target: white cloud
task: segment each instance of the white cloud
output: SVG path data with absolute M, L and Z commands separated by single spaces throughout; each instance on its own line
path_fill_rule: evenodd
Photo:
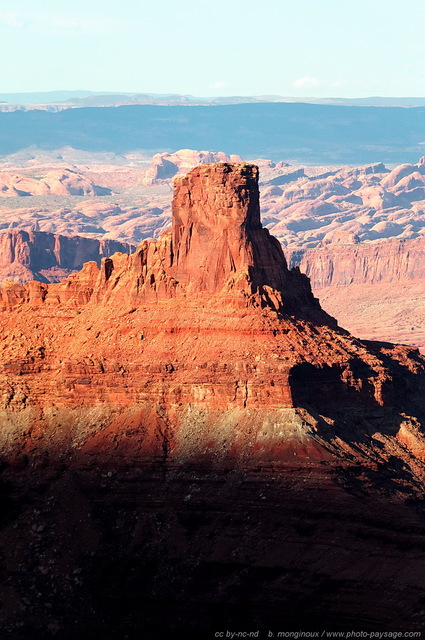
M 294 85 L 297 88 L 312 88 L 316 87 L 320 85 L 320 81 L 315 77 L 309 76 L 304 76 L 295 80 Z
M 216 81 L 209 85 L 209 88 L 212 89 L 221 89 L 226 87 L 227 85 L 227 83 L 223 81 L 219 80 L 220 81 Z
M 333 88 L 339 88 L 346 87 L 348 84 L 347 80 L 343 79 L 339 79 L 332 82 L 330 86 Z
M 21 13 L 14 11 L 0 11 L 0 29 L 22 29 L 34 31 L 48 31 L 53 32 L 62 31 L 73 31 L 106 34 L 104 33 L 110 33 L 124 26 L 124 21 L 118 21 L 103 17 L 85 16 L 77 16 L 68 14 L 37 14 Z

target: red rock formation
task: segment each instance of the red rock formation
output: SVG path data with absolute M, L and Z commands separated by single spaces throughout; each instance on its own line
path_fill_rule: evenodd
M 111 255 L 117 251 L 130 253 L 133 246 L 111 240 L 99 240 L 75 236 L 71 237 L 34 231 L 25 231 L 13 230 L 7 233 L 0 234 L 0 281 L 11 280 L 18 282 L 26 282 L 33 279 L 43 282 L 56 282 L 61 280 L 71 273 L 81 268 L 85 262 L 94 260 L 100 264 L 100 260 Z
M 91 278 L 90 289 L 96 301 L 121 297 L 120 303 L 136 304 L 143 300 L 204 295 L 214 293 L 230 294 L 244 306 L 247 300 L 255 300 L 258 305 L 271 303 L 277 309 L 289 310 L 293 307 L 325 317 L 311 293 L 308 280 L 297 271 L 289 272 L 279 243 L 261 226 L 258 197 L 258 171 L 249 165 L 220 164 L 203 165 L 177 181 L 173 209 L 173 227 L 156 242 L 144 241 L 133 256 L 117 256 L 109 263 L 107 276 L 105 263 L 100 271 L 88 264 L 83 271 L 57 286 L 49 288 L 47 297 L 65 301 L 70 300 L 70 291 L 78 291 L 81 280 L 85 291 L 87 287 L 86 268 L 90 268 Z M 23 286 L 17 299 L 27 299 L 27 287 Z M 326 322 L 333 322 L 327 316 Z
M 423 295 L 423 283 L 425 275 L 425 237 L 404 240 L 392 239 L 378 242 L 354 244 L 332 244 L 313 249 L 287 250 L 290 266 L 297 266 L 310 278 L 313 290 L 327 311 L 338 318 L 343 325 L 356 335 L 366 339 L 384 340 L 388 339 L 417 346 L 425 352 L 425 329 L 423 321 L 425 302 Z
M 328 312 L 337 317 L 346 328 L 363 338 L 399 341 L 425 349 L 425 332 L 422 319 L 425 308 L 421 290 L 425 265 L 424 238 L 424 165 L 420 162 L 416 165 L 404 164 L 388 172 L 382 164 L 367 167 L 333 168 L 318 176 L 306 167 L 306 177 L 295 180 L 287 187 L 266 188 L 263 193 L 262 206 L 265 220 L 270 231 L 280 239 L 286 248 L 285 252 L 292 266 L 297 266 L 310 277 L 313 291 Z
M 51 169 L 40 179 L 16 173 L 0 172 L 0 196 L 12 197 L 17 196 L 44 195 L 56 195 L 65 196 L 69 195 L 88 196 L 111 194 L 110 190 L 97 186 L 81 174 L 71 169 Z
M 288 268 L 279 245 L 260 225 L 256 168 L 247 164 L 221 164 L 198 167 L 176 182 L 172 229 L 156 242 L 142 242 L 134 255 L 115 254 L 98 266 L 92 261 L 60 283 L 7 284 L 1 288 L 0 337 L 2 516 L 0 547 L 7 596 L 1 613 L 6 627 L 18 639 L 57 633 L 64 637 L 170 637 L 174 634 L 206 638 L 225 628 L 260 630 L 340 628 L 420 628 L 425 585 L 420 559 L 425 537 L 421 508 L 425 470 L 424 406 L 425 362 L 415 350 L 390 344 L 362 342 L 339 328 L 314 300 L 306 277 Z
M 233 155 L 230 156 L 222 152 L 197 151 L 189 149 L 182 149 L 173 153 L 158 153 L 153 156 L 151 166 L 146 172 L 142 180 L 143 185 L 151 185 L 161 183 L 161 181 L 169 179 L 179 173 L 183 173 L 193 167 L 203 163 L 226 162 L 242 162 L 241 156 Z
M 198 167 L 177 180 L 173 208 L 173 227 L 158 242 L 143 242 L 132 256 L 118 254 L 103 260 L 100 270 L 94 262 L 86 263 L 82 271 L 57 284 L 9 284 L 1 289 L 6 331 L 18 332 L 21 339 L 5 341 L 3 355 L 8 386 L 21 388 L 22 374 L 27 373 L 22 409 L 32 407 L 32 419 L 50 424 L 43 437 L 49 439 L 55 430 L 44 412 L 54 403 L 73 413 L 73 407 L 102 407 L 108 429 L 89 435 L 81 446 L 92 451 L 116 436 L 123 418 L 127 429 L 141 419 L 146 429 L 132 432 L 142 451 L 150 451 L 160 430 L 167 429 L 167 454 L 186 455 L 191 451 L 217 450 L 228 456 L 233 452 L 268 459 L 283 447 L 270 423 L 270 411 L 314 407 L 322 414 L 339 403 L 347 408 L 395 406 L 394 386 L 399 365 L 393 371 L 388 348 L 368 347 L 338 329 L 334 320 L 319 308 L 306 278 L 297 269 L 289 271 L 279 244 L 260 224 L 258 200 L 258 170 L 251 165 L 222 163 Z M 330 446 L 301 429 L 295 437 L 282 414 L 282 443 L 295 440 L 314 450 Z M 422 368 L 406 349 L 396 356 L 410 374 Z M 224 446 L 217 419 L 222 410 L 229 411 L 227 420 L 230 430 Z M 202 435 L 195 438 L 190 426 L 201 411 Z M 125 409 L 116 423 L 115 408 L 122 405 Z M 41 378 L 36 373 L 47 366 L 49 372 Z M 15 389 L 11 393 L 14 401 L 21 396 Z M 311 428 L 318 420 L 310 416 Z
M 313 290 L 333 286 L 346 286 L 352 284 L 374 284 L 383 282 L 396 284 L 418 282 L 425 278 L 425 237 L 410 240 L 394 239 L 372 243 L 329 245 L 313 249 L 286 250 L 289 262 L 292 266 L 297 266 L 310 278 Z
M 234 286 L 236 280 L 246 279 L 240 286 L 248 286 L 252 292 L 266 286 L 279 292 L 284 290 L 290 277 L 280 245 L 261 225 L 258 192 L 258 170 L 248 165 L 217 164 L 193 170 L 175 182 L 175 196 L 173 201 L 172 256 L 171 272 L 177 281 L 182 283 L 192 292 L 206 291 L 213 293 Z

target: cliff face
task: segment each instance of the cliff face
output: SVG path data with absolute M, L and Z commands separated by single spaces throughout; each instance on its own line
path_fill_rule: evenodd
M 120 254 L 102 261 L 100 269 L 92 262 L 87 262 L 81 272 L 60 283 L 47 287 L 33 283 L 29 285 L 7 285 L 0 293 L 7 309 L 23 301 L 78 304 L 89 302 L 100 304 L 101 313 L 106 300 L 111 305 L 130 305 L 153 300 L 196 299 L 198 305 L 221 306 L 224 299 L 233 306 L 272 306 L 275 310 L 288 312 L 293 309 L 334 325 L 335 321 L 323 312 L 312 294 L 308 279 L 297 270 L 289 271 L 279 243 L 261 226 L 260 219 L 258 189 L 258 170 L 251 165 L 219 163 L 211 165 L 207 164 L 193 170 L 186 176 L 176 180 L 172 229 L 155 242 L 143 241 L 132 256 Z
M 304 296 L 307 305 L 313 308 L 317 306 L 311 294 L 307 279 L 297 273 L 289 272 L 280 244 L 261 224 L 258 187 L 258 169 L 250 165 L 215 164 L 196 168 L 180 179 L 176 180 L 173 204 L 172 255 L 171 274 L 189 291 L 215 293 L 226 290 L 236 294 L 238 288 L 248 294 L 259 294 L 264 297 L 272 289 L 274 296 L 282 294 L 280 305 L 291 304 L 293 297 L 300 299 Z
M 34 279 L 43 282 L 52 282 L 61 280 L 72 272 L 81 269 L 85 262 L 94 261 L 100 264 L 102 258 L 109 256 L 118 251 L 130 253 L 132 249 L 131 245 L 107 239 L 99 240 L 75 236 L 66 236 L 34 231 L 13 230 L 6 233 L 0 234 L 0 281 L 9 280 L 25 282 Z
M 313 290 L 327 311 L 338 318 L 340 322 L 354 334 L 366 339 L 385 340 L 389 338 L 394 341 L 414 345 L 425 351 L 425 327 L 423 321 L 425 310 L 425 301 L 423 295 L 423 283 L 425 275 L 425 237 L 411 239 L 390 239 L 373 243 L 329 245 L 312 249 L 287 250 L 288 261 L 291 266 L 298 266 L 310 279 Z
M 423 281 L 425 274 L 425 237 L 406 240 L 400 239 L 389 239 L 381 242 L 339 245 L 332 245 L 311 249 L 287 250 L 288 261 L 292 266 L 298 266 L 310 279 L 313 290 L 333 286 L 340 286 L 385 283 L 406 284 Z
M 158 639 L 178 628 L 198 631 L 198 638 L 230 619 L 234 625 L 283 627 L 283 616 L 297 627 L 306 619 L 311 629 L 324 620 L 324 606 L 331 606 L 335 622 L 356 611 L 363 627 L 373 614 L 379 629 L 386 625 L 391 611 L 400 625 L 420 612 L 425 583 L 414 553 L 406 558 L 401 545 L 424 544 L 425 528 L 418 513 L 401 502 L 418 505 L 423 500 L 425 363 L 416 350 L 384 343 L 361 342 L 343 330 L 318 306 L 306 277 L 288 268 L 279 244 L 261 225 L 258 204 L 258 171 L 253 165 L 224 163 L 200 166 L 176 181 L 172 229 L 155 242 L 143 242 L 133 255 L 117 254 L 102 260 L 100 268 L 92 261 L 60 283 L 5 284 L 1 290 L 1 450 L 6 493 L 5 528 L 1 536 L 10 590 L 4 615 L 17 638 L 51 627 L 67 638 L 89 628 L 93 638 L 106 628 L 113 638 L 124 631 Z M 342 570 L 334 550 L 341 539 L 347 547 L 347 568 Z M 389 572 L 377 572 L 372 540 L 380 540 L 379 561 Z M 18 615 L 21 594 L 26 594 L 24 632 Z M 408 594 L 408 606 L 393 607 L 401 588 Z M 17 535 L 16 555 L 5 552 Z M 361 575 L 374 575 L 360 591 Z M 40 565 L 28 572 L 34 556 Z M 371 595 L 380 593 L 378 609 Z M 352 531 L 353 513 L 360 524 Z M 393 534 L 385 533 L 390 521 Z

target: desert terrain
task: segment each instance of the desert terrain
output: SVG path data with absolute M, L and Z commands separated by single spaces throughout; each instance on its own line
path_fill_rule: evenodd
M 425 216 L 425 164 L 421 161 L 389 168 L 381 163 L 357 167 L 321 166 L 302 166 L 259 158 L 252 160 L 260 169 L 261 212 L 264 224 L 281 242 L 290 267 L 298 266 L 311 279 L 313 290 L 327 311 L 358 337 L 399 342 L 425 348 L 425 301 L 423 296 Z M 54 152 L 35 149 L 3 157 L 0 166 L 0 232 L 7 235 L 9 247 L 18 231 L 37 232 L 122 243 L 120 251 L 132 251 L 143 239 L 156 238 L 170 225 L 173 179 L 199 163 L 241 160 L 240 156 L 184 149 L 174 153 L 160 153 L 150 157 L 140 152 L 126 155 L 84 153 L 68 147 Z M 26 248 L 17 258 L 3 257 L 1 277 L 23 281 L 41 272 L 36 258 L 26 259 L 25 270 L 21 266 L 24 253 L 37 256 L 37 251 Z M 72 266 L 57 274 L 64 277 L 72 271 Z

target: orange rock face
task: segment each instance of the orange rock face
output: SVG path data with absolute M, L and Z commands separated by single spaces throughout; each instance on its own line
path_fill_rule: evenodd
M 248 293 L 260 292 L 263 296 L 268 287 L 277 293 L 285 291 L 288 298 L 307 289 L 307 281 L 298 275 L 298 283 L 293 287 L 292 282 L 294 275 L 289 273 L 280 245 L 261 225 L 258 190 L 258 169 L 249 165 L 239 164 L 216 164 L 198 167 L 175 182 L 175 194 L 173 202 L 172 251 L 171 271 L 177 282 L 183 284 L 187 291 L 216 293 L 225 290 L 237 289 L 236 281 Z
M 0 290 L 3 309 L 3 342 L 4 410 L 18 430 L 30 419 L 40 432 L 37 448 L 60 448 L 65 441 L 80 452 L 114 455 L 119 450 L 144 456 L 165 455 L 170 459 L 209 455 L 222 460 L 238 457 L 246 464 L 277 462 L 302 445 L 305 455 L 327 456 L 336 449 L 351 450 L 347 443 L 358 430 L 358 411 L 376 412 L 386 431 L 398 430 L 397 424 L 409 431 L 409 419 L 393 417 L 409 408 L 409 415 L 417 417 L 422 410 L 418 394 L 423 384 L 424 363 L 413 350 L 384 344 L 364 344 L 337 327 L 335 320 L 325 313 L 311 293 L 308 279 L 296 269 L 289 271 L 279 243 L 261 226 L 258 199 L 258 169 L 252 165 L 220 163 L 198 167 L 176 181 L 172 229 L 155 242 L 143 242 L 132 256 L 117 254 L 103 260 L 100 270 L 94 262 L 86 263 L 82 271 L 57 284 L 7 284 Z M 398 388 L 403 375 L 409 380 L 409 393 L 403 395 Z M 336 415 L 341 409 L 345 414 L 346 434 Z M 62 432 L 51 409 L 55 406 L 62 424 L 67 423 Z M 417 435 L 417 453 L 422 456 L 421 435 Z M 3 443 L 10 452 L 17 447 L 13 444 Z

